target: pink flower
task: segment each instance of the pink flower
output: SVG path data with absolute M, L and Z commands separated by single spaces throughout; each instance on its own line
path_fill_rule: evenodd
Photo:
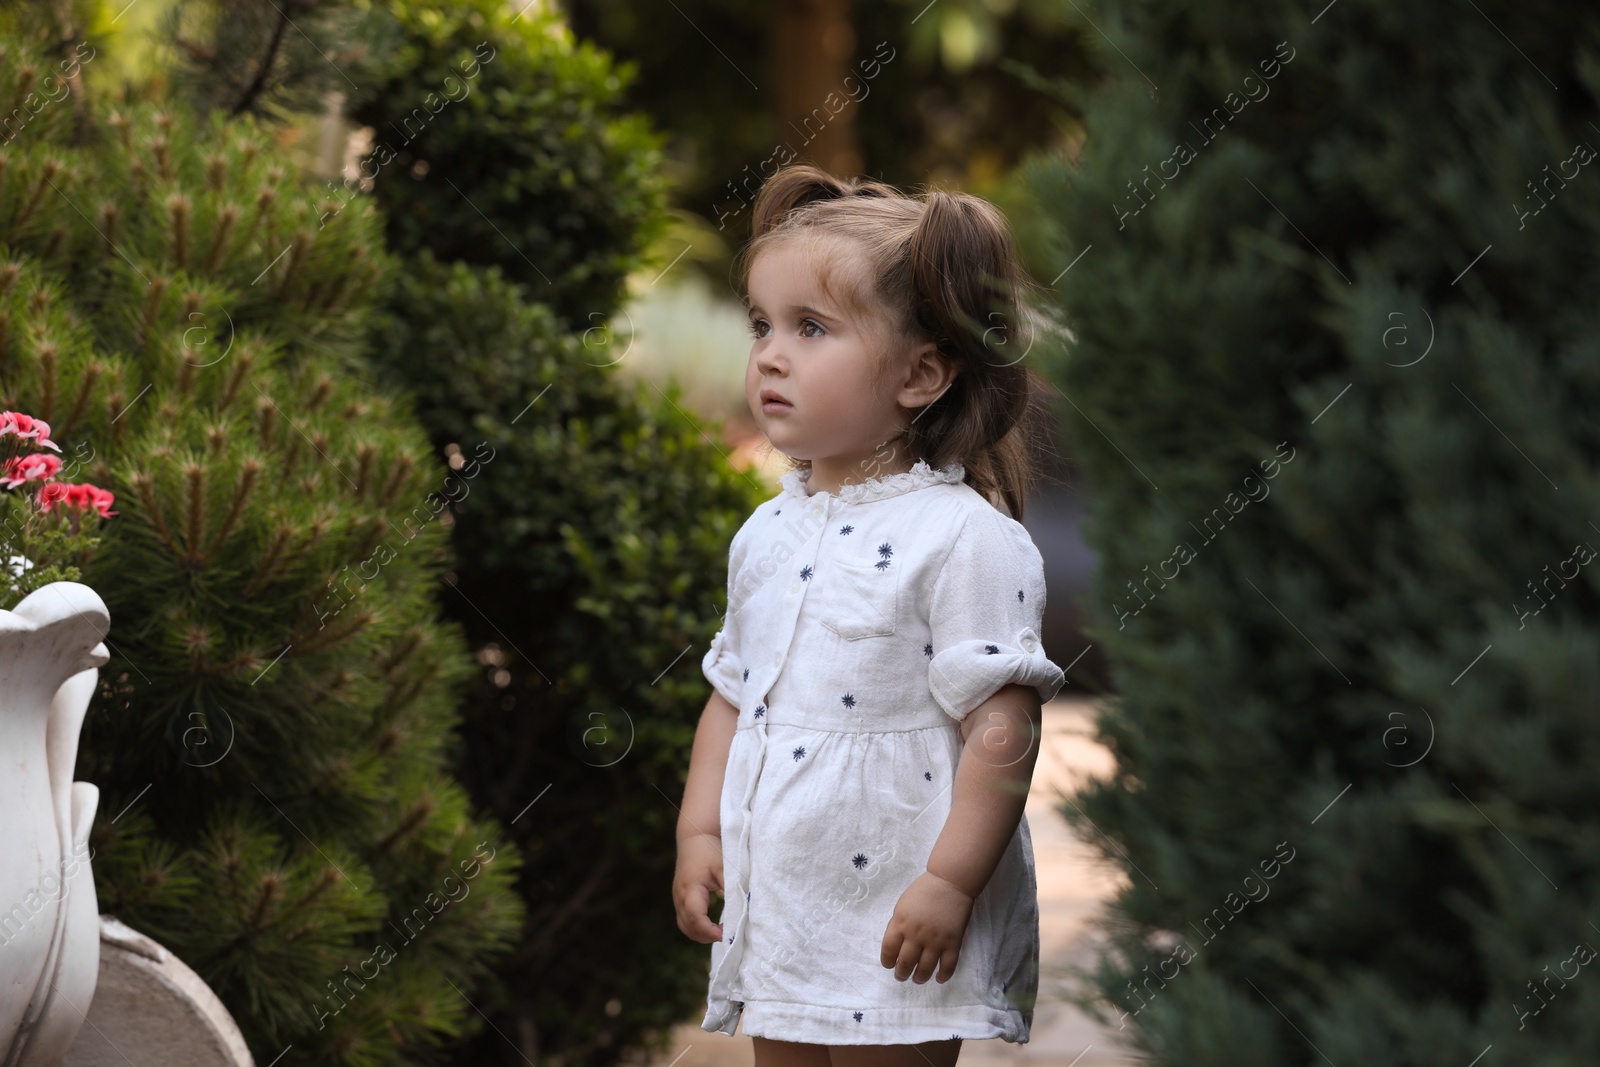
M 103 519 L 118 514 L 109 510 L 114 500 L 114 494 L 96 487 L 89 483 L 73 484 L 50 482 L 41 486 L 38 496 L 40 511 L 49 512 L 55 504 L 60 503 L 72 508 L 86 511 L 93 508 Z
M 60 452 L 60 447 L 48 439 L 50 428 L 46 422 L 21 413 L 9 412 L 0 412 L 0 439 L 11 434 L 20 438 L 34 440 L 38 446 Z
M 53 478 L 60 470 L 62 463 L 59 457 L 45 453 L 37 453 L 9 459 L 0 470 L 0 484 L 9 490 L 28 482 Z

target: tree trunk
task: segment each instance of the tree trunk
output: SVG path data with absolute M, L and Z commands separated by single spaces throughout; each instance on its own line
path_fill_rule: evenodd
M 843 86 L 855 52 L 856 34 L 850 21 L 849 0 L 784 0 L 773 7 L 773 69 L 776 107 L 782 135 L 797 154 L 839 177 L 857 175 L 863 164 L 853 125 L 857 105 Z

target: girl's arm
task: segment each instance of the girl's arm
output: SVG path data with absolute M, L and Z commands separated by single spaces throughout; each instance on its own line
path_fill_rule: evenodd
M 730 747 L 737 724 L 739 710 L 714 689 L 698 723 L 677 831 L 678 858 L 673 883 L 674 904 L 681 932 L 702 944 L 722 940 L 722 926 L 709 918 L 711 891 L 724 889 L 720 820 L 720 800 Z
M 948 883 L 970 898 L 976 898 L 987 884 L 1021 820 L 1039 750 L 1041 707 L 1038 690 L 1031 686 L 1008 683 L 959 723 L 964 748 L 956 768 L 950 813 L 926 863 L 928 873 Z
M 959 722 L 964 748 L 957 765 L 950 811 L 922 874 L 912 881 L 897 903 L 880 947 L 880 964 L 895 971 L 896 980 L 923 983 L 936 976 L 941 984 L 952 978 L 976 897 L 986 887 L 1021 819 L 1037 754 L 1041 715 L 1040 693 L 1034 686 L 1007 683 Z
M 702 836 L 720 839 L 720 800 L 729 752 L 737 724 L 738 710 L 714 688 L 697 726 L 676 836 L 680 842 L 689 837 Z

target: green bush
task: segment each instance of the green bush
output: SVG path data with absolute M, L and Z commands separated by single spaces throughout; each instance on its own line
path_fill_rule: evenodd
M 1363 0 L 1272 9 L 1225 1 L 1142 0 L 1092 14 L 1125 58 L 1124 75 L 1090 100 L 1083 166 L 1041 162 L 1031 182 L 1061 235 L 1059 302 L 1080 338 L 1065 372 L 1070 437 L 1093 495 L 1086 537 L 1101 557 L 1090 600 L 1118 693 L 1100 723 L 1119 773 L 1065 810 L 1129 877 L 1109 923 L 1117 945 L 1100 974 L 1099 991 L 1157 1065 L 1591 1064 L 1600 1053 L 1600 978 L 1578 973 L 1574 943 L 1600 944 L 1600 792 L 1592 769 L 1600 759 L 1599 568 L 1582 566 L 1600 521 L 1596 263 L 1600 177 L 1585 165 L 1600 88 L 1600 14 L 1583 5 L 1487 2 L 1460 10 Z
M 42 416 L 91 481 L 115 492 L 117 511 L 83 577 L 111 608 L 110 661 L 85 725 L 77 774 L 102 790 L 92 841 L 101 909 L 160 939 L 211 984 L 240 1025 L 261 1064 L 294 1045 L 290 1061 L 361 1065 L 427 1062 L 429 1046 L 480 1023 L 464 999 L 520 924 L 520 900 L 510 890 L 518 855 L 493 823 L 477 818 L 445 767 L 457 687 L 472 669 L 459 627 L 439 620 L 433 584 L 450 559 L 441 524 L 405 525 L 443 481 L 411 410 L 360 372 L 371 312 L 390 264 L 371 205 L 355 205 L 319 227 L 323 206 L 300 193 L 252 122 L 196 121 L 151 102 L 102 100 L 78 86 L 0 148 L 0 405 Z M 0 42 L 0 100 L 60 58 L 14 40 Z
M 465 701 L 459 773 L 474 799 L 508 826 L 526 860 L 520 883 L 528 908 L 521 946 L 498 970 L 503 989 L 489 1013 L 503 1033 L 521 1035 L 520 1052 L 488 1033 L 464 1051 L 460 1063 L 515 1064 L 544 1052 L 572 1064 L 611 1064 L 626 1047 L 649 1041 L 703 1008 L 708 956 L 678 931 L 668 888 L 674 863 L 672 840 L 695 724 L 709 692 L 697 666 L 724 609 L 726 552 L 733 533 L 767 490 L 733 471 L 671 393 L 657 397 L 643 384 L 625 388 L 611 367 L 626 354 L 625 343 L 601 332 L 572 336 L 495 269 L 439 263 L 423 252 L 397 286 L 373 351 L 384 371 L 417 393 L 423 421 L 462 481 L 451 511 L 458 557 L 452 613 L 467 633 L 483 669 Z
M 634 69 L 587 42 L 576 45 L 559 14 L 494 0 L 376 0 L 373 15 L 393 42 L 385 76 L 363 93 L 350 117 L 374 129 L 373 145 L 360 166 L 387 218 L 389 248 L 406 256 L 426 247 L 442 260 L 501 267 L 508 279 L 525 285 L 529 298 L 552 308 L 570 330 L 603 325 L 620 303 L 622 281 L 667 226 L 660 140 L 643 117 L 621 111 L 622 92 Z

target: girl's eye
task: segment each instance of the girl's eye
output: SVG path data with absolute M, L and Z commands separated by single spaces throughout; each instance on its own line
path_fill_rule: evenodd
M 800 336 L 809 338 L 824 335 L 826 330 L 814 320 L 802 319 L 800 327 Z M 764 336 L 762 328 L 767 325 L 765 321 L 757 319 L 748 322 L 748 330 L 754 337 L 759 338 Z M 815 328 L 816 333 L 810 333 L 806 332 L 808 328 Z

